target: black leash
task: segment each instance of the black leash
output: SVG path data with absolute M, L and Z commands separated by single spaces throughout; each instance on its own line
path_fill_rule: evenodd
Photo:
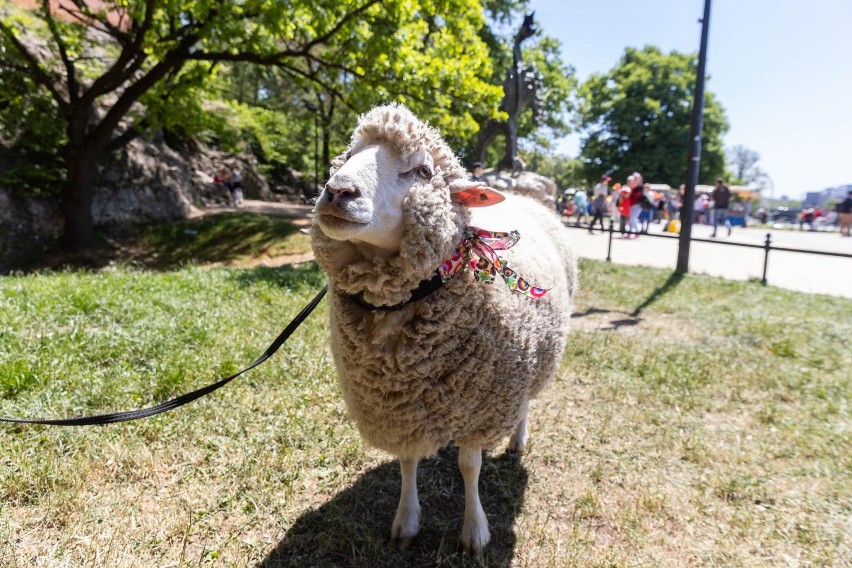
M 98 425 L 130 421 L 145 418 L 166 412 L 182 406 L 217 390 L 244 373 L 260 365 L 272 356 L 316 307 L 327 291 L 327 284 L 316 296 L 286 327 L 261 356 L 244 369 L 212 384 L 149 408 L 91 416 L 56 419 L 41 419 L 0 417 L 0 422 L 68 426 Z
M 363 296 L 363 292 L 356 294 L 346 296 L 360 307 L 372 311 L 396 311 L 412 303 L 420 300 L 432 294 L 443 286 L 444 282 L 440 272 L 436 270 L 434 275 L 430 279 L 422 280 L 419 284 L 417 288 L 411 291 L 411 296 L 409 299 L 394 305 L 388 305 L 376 306 L 367 302 Z

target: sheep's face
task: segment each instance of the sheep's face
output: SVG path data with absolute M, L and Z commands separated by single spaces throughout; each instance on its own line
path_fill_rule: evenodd
M 374 143 L 355 148 L 347 154 L 345 163 L 332 176 L 318 200 L 315 209 L 318 225 L 330 239 L 370 245 L 388 253 L 396 253 L 399 249 L 403 228 L 403 202 L 410 189 L 416 184 L 429 183 L 435 172 L 432 157 L 425 151 L 415 151 L 406 159 L 391 145 Z

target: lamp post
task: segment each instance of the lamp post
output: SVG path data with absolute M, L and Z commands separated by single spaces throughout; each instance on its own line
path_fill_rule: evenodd
M 701 149 L 701 140 L 703 124 L 705 72 L 711 0 L 705 0 L 703 17 L 700 21 L 702 25 L 701 37 L 696 78 L 696 84 L 690 128 L 686 189 L 681 210 L 681 227 L 677 260 L 676 272 L 682 274 L 688 273 L 695 190 L 698 180 Z
M 314 123 L 314 171 L 313 190 L 310 197 L 313 198 L 315 193 L 317 193 L 318 183 L 318 143 L 319 121 L 319 108 L 316 104 L 304 98 L 303 101 L 307 110 L 313 113 L 315 118 Z

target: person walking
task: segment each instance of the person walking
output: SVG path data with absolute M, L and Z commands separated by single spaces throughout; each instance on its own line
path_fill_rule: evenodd
M 695 225 L 704 223 L 705 219 L 705 211 L 707 204 L 706 195 L 696 195 L 694 200 L 693 207 L 693 223 Z
M 627 184 L 621 187 L 618 203 L 618 208 L 620 216 L 620 231 L 622 237 L 626 237 L 626 230 L 630 215 L 630 204 L 631 188 Z M 632 182 L 632 176 L 628 176 L 628 184 L 633 183 Z
M 230 172 L 229 183 L 233 205 L 237 208 L 241 207 L 243 203 L 243 178 L 238 167 L 234 167 Z
M 588 200 L 585 191 L 578 188 L 574 194 L 573 200 L 576 207 L 576 212 L 577 216 L 575 224 L 578 228 L 581 224 L 581 220 L 585 219 L 587 211 Z
M 850 230 L 852 230 L 852 190 L 850 190 L 844 200 L 837 205 L 838 218 L 841 236 L 850 237 Z
M 655 208 L 653 201 L 653 194 L 650 188 L 650 184 L 645 183 L 643 187 L 642 195 L 640 198 L 640 204 L 641 208 L 639 217 L 640 229 L 640 233 L 644 234 L 648 233 L 650 224 L 653 217 L 653 212 Z
M 609 207 L 612 225 L 614 226 L 621 223 L 621 214 L 619 210 L 619 200 L 622 186 L 617 181 L 612 187 L 612 192 L 609 201 Z
M 724 183 L 722 178 L 717 178 L 715 187 L 712 193 L 712 198 L 714 203 L 713 230 L 711 237 L 715 238 L 717 235 L 717 229 L 720 223 L 726 225 L 728 237 L 732 232 L 732 226 L 728 214 L 728 210 L 731 194 L 730 190 Z
M 596 221 L 599 222 L 601 231 L 604 231 L 603 219 L 606 208 L 606 199 L 609 193 L 608 182 L 612 179 L 607 174 L 602 175 L 599 183 L 595 186 L 593 195 L 592 208 L 592 218 L 589 227 L 589 233 L 594 234 L 594 226 Z
M 633 238 L 638 238 L 639 234 L 639 217 L 642 211 L 643 181 L 642 175 L 638 172 L 632 173 L 632 180 L 628 184 L 631 190 L 629 200 L 630 204 L 629 215 L 629 231 L 633 236 Z

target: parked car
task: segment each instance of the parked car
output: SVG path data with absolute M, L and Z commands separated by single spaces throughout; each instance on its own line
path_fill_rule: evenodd
M 801 210 L 800 208 L 791 208 L 784 206 L 778 206 L 771 214 L 771 219 L 773 223 L 794 223 L 798 222 L 800 216 Z

